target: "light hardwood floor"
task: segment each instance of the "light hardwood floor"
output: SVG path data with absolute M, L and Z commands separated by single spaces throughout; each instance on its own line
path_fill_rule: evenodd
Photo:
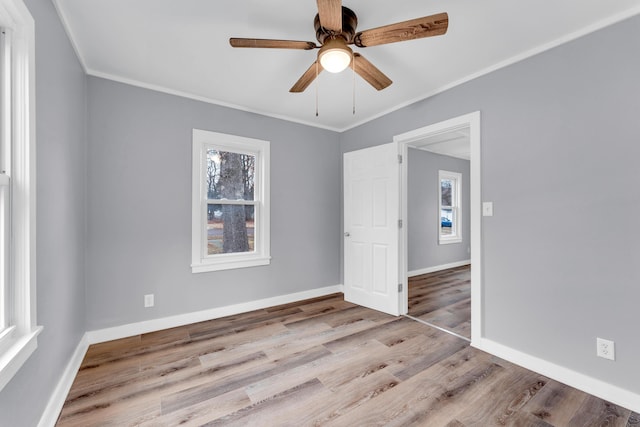
M 344 302 L 341 294 L 325 297 L 90 346 L 58 421 L 58 426 L 237 426 L 366 426 L 381 425 L 404 426 L 634 426 L 640 423 L 639 415 L 469 347 L 466 341 L 404 317 L 394 317 Z
M 409 295 L 408 314 L 414 317 L 456 333 L 469 339 L 471 338 L 471 319 L 470 266 L 468 265 L 412 277 L 408 278 Z

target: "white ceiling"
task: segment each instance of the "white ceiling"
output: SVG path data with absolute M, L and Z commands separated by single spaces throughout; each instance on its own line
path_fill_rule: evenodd
M 353 9 L 358 17 L 358 31 L 441 12 L 449 13 L 449 29 L 447 35 L 354 50 L 362 54 L 393 80 L 393 84 L 379 93 L 359 77 L 355 78 L 356 114 L 352 115 L 353 73 L 349 70 L 339 74 L 321 73 L 317 81 L 319 116 L 315 116 L 316 88 L 315 82 L 302 94 L 290 94 L 289 89 L 316 58 L 317 50 L 235 49 L 229 46 L 228 37 L 271 38 L 316 42 L 313 21 L 318 9 L 314 0 L 237 0 L 224 2 L 209 0 L 53 0 L 64 23 L 80 59 L 88 74 L 112 79 L 333 130 L 345 130 L 485 73 L 636 14 L 640 13 L 640 0 L 483 0 L 427 0 L 343 0 L 343 5 Z
M 470 160 L 470 130 L 468 127 L 431 135 L 414 141 L 408 144 L 410 147 L 448 156 L 454 157 L 466 160 Z

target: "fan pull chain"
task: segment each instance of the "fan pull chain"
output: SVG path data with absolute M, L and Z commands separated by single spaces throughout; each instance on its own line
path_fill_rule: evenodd
M 356 81 L 356 76 L 355 65 L 356 67 L 355 60 L 355 55 L 352 50 L 352 59 L 353 79 L 353 115 L 355 115 L 356 111 L 356 87 L 355 89 Z
M 318 97 L 319 89 L 318 91 L 319 83 L 318 78 L 319 72 L 319 68 L 318 70 L 319 64 L 317 60 L 315 63 L 316 74 L 315 85 L 315 90 L 316 94 L 315 95 L 316 112 L 315 114 L 317 118 L 319 115 L 318 101 Z

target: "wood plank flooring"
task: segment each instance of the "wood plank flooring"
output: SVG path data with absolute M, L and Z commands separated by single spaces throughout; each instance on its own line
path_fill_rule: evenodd
M 408 285 L 409 290 L 408 311 L 409 315 L 434 325 L 456 333 L 469 339 L 471 338 L 471 320 L 470 265 L 459 267 L 422 275 L 410 277 Z
M 563 385 L 472 348 L 464 340 L 404 317 L 393 317 L 345 302 L 341 293 L 330 296 L 90 346 L 59 417 L 57 426 L 349 426 L 580 426 L 634 426 L 640 423 L 639 415 Z

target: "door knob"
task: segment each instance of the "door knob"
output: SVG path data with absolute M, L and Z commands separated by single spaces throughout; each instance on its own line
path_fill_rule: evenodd
M 351 236 L 350 235 L 350 233 L 348 232 L 344 232 L 344 236 L 347 237 Z

